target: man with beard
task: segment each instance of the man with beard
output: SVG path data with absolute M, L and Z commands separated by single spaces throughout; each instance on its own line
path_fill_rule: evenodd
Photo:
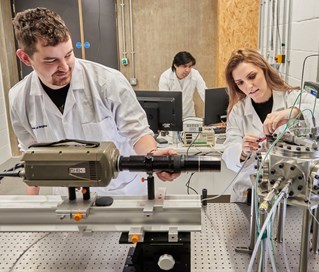
M 19 59 L 26 65 L 32 67 L 33 71 L 11 89 L 9 93 L 11 122 L 22 152 L 28 149 L 30 145 L 43 142 L 54 142 L 64 139 L 72 139 L 92 141 L 112 141 L 123 155 L 146 154 L 152 151 L 154 155 L 175 154 L 174 150 L 158 150 L 152 132 L 149 128 L 145 113 L 137 101 L 134 91 L 124 76 L 118 71 L 93 62 L 75 58 L 71 37 L 69 30 L 60 16 L 51 10 L 44 8 L 27 9 L 17 14 L 13 21 L 14 28 L 19 47 L 16 53 Z M 138 175 L 128 172 L 121 172 L 117 179 L 112 180 L 109 186 L 105 188 L 93 188 L 100 195 L 138 195 L 146 193 L 146 186 L 141 183 Z M 172 181 L 178 174 L 158 173 L 159 179 Z M 27 187 L 27 194 L 39 194 L 39 188 L 32 187 Z

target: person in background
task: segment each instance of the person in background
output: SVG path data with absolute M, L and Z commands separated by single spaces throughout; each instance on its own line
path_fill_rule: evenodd
M 238 172 L 242 165 L 249 155 L 253 152 L 259 149 L 259 139 L 284 129 L 289 120 L 297 118 L 304 118 L 308 127 L 313 127 L 313 120 L 310 111 L 304 109 L 313 109 L 316 98 L 310 94 L 302 93 L 302 103 L 294 103 L 300 93 L 298 87 L 293 87 L 284 82 L 276 70 L 270 66 L 264 58 L 256 51 L 252 49 L 238 49 L 233 52 L 227 64 L 225 71 L 225 75 L 228 88 L 229 100 L 226 135 L 225 148 L 222 157 L 229 169 Z M 245 168 L 234 185 L 231 194 L 231 202 L 246 202 L 246 196 L 245 192 L 252 186 L 249 176 L 255 171 L 252 164 Z
M 207 89 L 206 84 L 199 72 L 192 67 L 197 63 L 195 59 L 189 52 L 183 51 L 176 54 L 173 60 L 172 67 L 167 70 L 161 74 L 159 82 L 159 91 L 181 91 L 183 94 L 183 118 L 196 116 L 193 98 L 194 93 L 196 88 L 202 101 L 204 102 L 205 89 Z
M 64 139 L 72 139 L 92 141 L 110 141 L 114 143 L 122 155 L 146 154 L 151 152 L 155 155 L 168 155 L 175 154 L 175 150 L 158 150 L 152 132 L 149 127 L 145 113 L 137 101 L 134 91 L 124 76 L 118 71 L 90 61 L 75 58 L 71 37 L 69 30 L 59 15 L 46 8 L 34 8 L 17 13 L 13 21 L 14 28 L 19 47 L 16 54 L 25 65 L 33 67 L 33 71 L 11 89 L 9 93 L 11 122 L 22 152 L 27 150 L 31 144 L 46 142 L 54 142 Z M 97 187 L 91 189 L 101 195 L 137 195 L 146 194 L 146 185 L 141 182 L 139 177 L 136 173 L 120 172 L 117 179 L 112 180 L 108 187 Z M 157 174 L 161 180 L 172 180 L 179 174 L 162 172 Z M 27 187 L 27 194 L 38 194 L 40 189 L 36 187 Z

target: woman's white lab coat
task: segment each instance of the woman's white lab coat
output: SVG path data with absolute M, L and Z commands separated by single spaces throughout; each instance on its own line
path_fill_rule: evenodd
M 58 109 L 43 89 L 36 73 L 32 72 L 12 88 L 9 93 L 11 121 L 15 133 L 19 141 L 19 147 L 24 152 L 31 144 L 43 142 L 54 142 L 63 139 L 75 139 L 93 141 L 113 141 L 122 155 L 130 155 L 135 154 L 133 146 L 141 137 L 152 132 L 149 128 L 145 113 L 136 99 L 135 93 L 123 75 L 116 70 L 88 61 L 76 59 L 69 90 L 66 98 L 63 115 Z M 146 194 L 146 189 L 136 173 L 120 172 L 118 178 L 113 180 L 108 187 L 91 188 L 101 195 L 129 195 Z
M 161 74 L 159 82 L 159 91 L 180 91 L 183 93 L 182 97 L 183 97 L 182 101 L 183 105 L 183 118 L 196 116 L 195 111 L 193 97 L 196 88 L 203 102 L 205 101 L 205 89 L 207 89 L 205 82 L 200 74 L 196 69 L 192 68 L 188 76 L 182 80 L 182 87 L 180 81 L 177 77 L 175 72 L 170 68 Z
M 226 140 L 224 143 L 225 148 L 222 157 L 225 162 L 227 167 L 231 170 L 238 172 L 242 165 L 240 161 L 240 157 L 242 150 L 242 143 L 244 135 L 248 133 L 261 137 L 265 136 L 263 129 L 263 125 L 255 110 L 249 97 L 246 98 L 238 102 L 233 108 L 228 117 L 227 121 Z M 245 192 L 252 186 L 249 176 L 255 172 L 254 165 L 251 164 L 242 171 L 239 175 L 237 181 L 233 186 L 231 193 L 231 202 L 245 202 L 246 200 Z M 278 111 L 292 107 L 297 97 L 300 92 L 296 91 L 288 92 L 273 91 L 273 105 L 272 112 Z M 302 96 L 301 110 L 310 109 L 312 110 L 316 101 L 316 97 L 310 94 L 303 93 Z M 305 120 L 308 126 L 312 127 L 312 120 L 310 111 L 304 111 L 303 114 Z M 283 126 L 279 127 L 277 132 L 282 131 L 285 126 L 284 124 Z M 294 105 L 299 108 L 299 102 Z

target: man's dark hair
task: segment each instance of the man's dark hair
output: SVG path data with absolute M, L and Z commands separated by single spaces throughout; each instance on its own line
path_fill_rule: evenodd
M 173 60 L 172 67 L 171 66 L 172 71 L 174 71 L 176 70 L 175 65 L 177 66 L 184 65 L 188 63 L 192 62 L 192 66 L 194 66 L 196 64 L 196 60 L 195 59 L 190 53 L 185 51 L 180 51 L 182 52 L 177 53 L 174 58 Z

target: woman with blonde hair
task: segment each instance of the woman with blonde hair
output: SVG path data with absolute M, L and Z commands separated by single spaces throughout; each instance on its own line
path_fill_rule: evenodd
M 225 148 L 222 159 L 223 158 L 228 168 L 236 172 L 240 169 L 244 160 L 253 152 L 259 148 L 259 139 L 271 134 L 278 130 L 283 129 L 284 125 L 288 123 L 289 119 L 304 118 L 308 126 L 313 126 L 312 117 L 310 111 L 303 112 L 304 109 L 312 109 L 315 102 L 315 97 L 309 94 L 302 94 L 302 103 L 294 103 L 300 93 L 300 88 L 291 86 L 282 80 L 278 72 L 270 66 L 260 53 L 252 49 L 237 49 L 232 53 L 225 70 L 225 75 L 228 89 L 229 99 Z M 231 195 L 231 202 L 245 202 L 247 189 L 251 187 L 249 176 L 254 172 L 252 165 L 245 169 L 234 186 Z

